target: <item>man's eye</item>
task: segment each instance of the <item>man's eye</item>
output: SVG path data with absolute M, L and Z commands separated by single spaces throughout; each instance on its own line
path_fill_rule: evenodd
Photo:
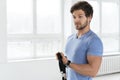
M 82 18 L 82 16 L 79 16 L 79 18 Z
M 74 19 L 77 17 L 73 16 Z

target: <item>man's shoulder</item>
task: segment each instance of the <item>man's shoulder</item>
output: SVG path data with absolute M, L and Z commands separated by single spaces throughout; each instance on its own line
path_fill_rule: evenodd
M 102 41 L 99 36 L 98 36 L 94 33 L 91 34 L 92 38 L 88 41 L 88 48 L 89 46 L 88 54 L 92 55 L 101 56 L 102 56 L 103 52 L 103 45 Z
M 90 36 L 91 38 L 91 40 L 98 39 L 100 40 L 100 38 L 96 33 L 92 32 L 91 33 L 88 37 Z
M 88 40 L 89 43 L 93 42 L 97 42 L 98 44 L 98 42 L 102 43 L 102 41 L 98 35 L 96 33 L 92 32 L 88 37 L 89 37 L 89 42 Z

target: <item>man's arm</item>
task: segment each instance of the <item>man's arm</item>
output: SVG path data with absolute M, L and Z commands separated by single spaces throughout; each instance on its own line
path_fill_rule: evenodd
M 101 63 L 102 57 L 96 56 L 87 56 L 88 62 L 88 64 L 76 64 L 72 63 L 68 66 L 80 74 L 88 76 L 95 77 L 99 69 Z
M 95 77 L 100 67 L 102 59 L 102 56 L 96 56 L 88 55 L 87 58 L 88 63 L 86 64 L 80 64 L 70 63 L 69 67 L 71 68 L 80 74 L 88 76 Z M 63 58 L 62 59 L 64 64 L 66 64 L 68 60 L 64 55 L 62 52 L 62 56 Z
M 95 77 L 98 71 L 101 64 L 102 58 L 101 56 L 93 56 L 89 55 L 88 57 L 87 55 L 88 64 L 76 64 L 72 63 L 68 66 L 80 74 L 88 76 Z

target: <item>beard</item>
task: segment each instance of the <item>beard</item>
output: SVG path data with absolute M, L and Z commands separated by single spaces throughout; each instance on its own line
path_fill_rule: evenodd
M 77 23 L 75 23 L 76 27 L 76 30 L 82 30 L 87 27 L 88 23 L 88 20 L 85 20 L 87 21 L 83 24 Z

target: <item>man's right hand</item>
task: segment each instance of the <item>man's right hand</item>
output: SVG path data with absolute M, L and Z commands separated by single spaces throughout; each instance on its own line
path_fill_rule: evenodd
M 56 53 L 56 57 L 58 61 L 58 57 L 57 54 L 59 53 L 61 54 L 62 58 L 63 64 L 66 64 L 68 61 L 67 57 L 65 56 L 64 55 L 62 52 L 58 52 L 58 53 Z

